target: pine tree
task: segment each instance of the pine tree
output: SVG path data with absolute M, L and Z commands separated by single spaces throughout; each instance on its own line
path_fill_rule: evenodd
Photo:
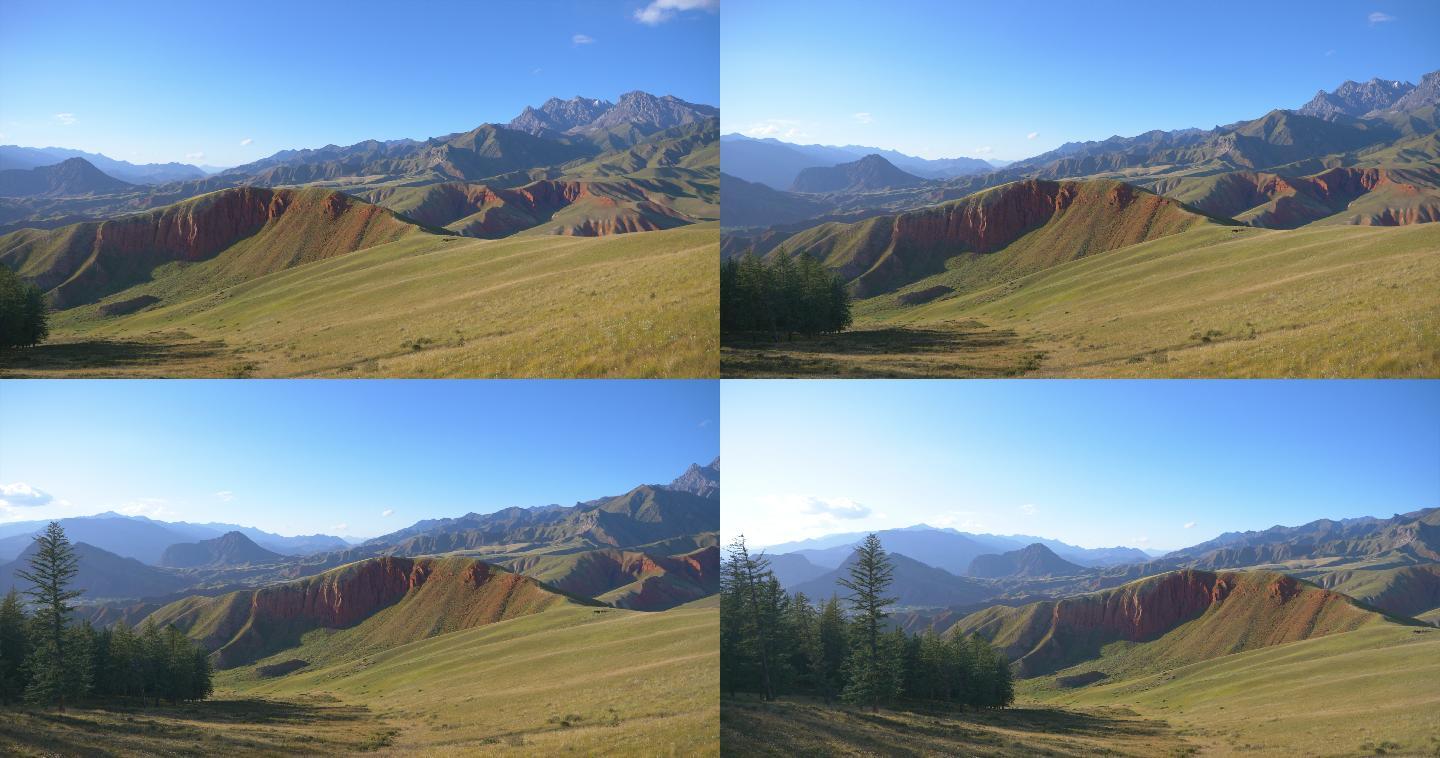
M 828 705 L 843 687 L 843 668 L 848 645 L 845 620 L 838 597 L 832 596 L 820 609 L 816 627 L 816 663 L 823 672 L 821 683 L 822 695 Z
M 773 700 L 775 693 L 772 681 L 773 652 L 769 643 L 770 630 L 767 626 L 766 600 L 762 596 L 766 589 L 766 577 L 769 573 L 768 562 L 763 556 L 752 556 L 748 551 L 742 534 L 733 540 L 728 550 L 732 584 L 740 597 L 745 634 L 753 640 L 755 657 L 759 667 L 759 692 L 764 700 Z
M 29 677 L 24 667 L 29 655 L 30 642 L 27 632 L 28 621 L 17 591 L 12 588 L 0 604 L 0 705 L 8 705 L 22 699 Z
M 839 584 L 851 592 L 847 599 L 850 603 L 856 629 L 856 648 L 862 653 L 850 672 L 851 678 L 860 677 L 854 689 L 847 689 L 847 698 L 855 702 L 869 702 L 873 712 L 890 690 L 888 683 L 893 677 L 893 672 L 886 669 L 894 664 L 889 658 L 880 654 L 880 630 L 883 620 L 889 615 L 884 609 L 896 600 L 885 595 L 893 579 L 893 567 L 876 534 L 868 535 L 857 551 L 855 562 L 851 565 L 848 578 L 839 580 Z
M 69 585 L 78 570 L 78 560 L 59 522 L 51 522 L 44 533 L 35 538 L 36 551 L 29 561 L 30 569 L 16 572 L 19 577 L 33 586 L 24 592 L 32 599 L 35 609 L 32 625 L 35 631 L 33 652 L 30 664 L 31 679 L 26 692 L 27 700 L 37 703 L 53 703 L 63 712 L 67 698 L 82 695 L 85 681 L 83 662 L 70 655 L 66 629 L 72 608 L 68 602 L 80 595 L 82 591 L 69 589 Z

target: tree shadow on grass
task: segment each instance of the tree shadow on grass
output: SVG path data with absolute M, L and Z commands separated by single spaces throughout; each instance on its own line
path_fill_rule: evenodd
M 307 700 L 230 699 L 148 707 L 137 702 L 111 706 L 73 708 L 66 712 L 26 709 L 13 711 L 0 718 L 0 742 L 25 753 L 94 756 L 158 754 L 189 755 L 230 755 L 251 752 L 282 754 L 348 753 L 366 747 L 367 734 L 379 725 L 367 708 L 317 697 Z
M 727 698 L 722 704 L 722 730 L 737 743 L 735 755 L 743 754 L 748 746 L 768 745 L 780 754 L 808 755 L 834 752 L 840 744 L 848 751 L 885 755 L 931 755 L 935 754 L 1006 755 L 1035 754 L 1067 755 L 1094 752 L 1097 742 L 1118 754 L 1141 754 L 1178 743 L 1168 724 L 1161 721 L 1126 717 L 1134 714 L 1043 708 L 1013 708 L 990 711 L 963 710 L 942 705 L 902 704 L 873 713 L 867 709 L 824 705 L 802 699 L 772 703 Z
M 166 339 L 156 338 L 143 340 L 127 339 L 104 340 L 100 339 L 69 342 L 54 342 L 23 349 L 0 352 L 0 373 L 11 375 L 46 374 L 58 372 L 97 372 L 154 368 L 211 359 L 222 354 L 226 347 L 225 342 Z
M 1010 329 L 993 329 L 973 320 L 933 326 L 900 326 L 865 329 L 816 336 L 774 340 L 767 335 L 726 335 L 722 341 L 722 376 L 765 375 L 840 375 L 845 374 L 883 376 L 934 375 L 1013 375 L 1035 369 L 1026 359 L 1027 350 L 1018 333 Z

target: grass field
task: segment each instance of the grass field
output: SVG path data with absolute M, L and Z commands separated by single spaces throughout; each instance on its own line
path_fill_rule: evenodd
M 1026 699 L 1069 708 L 1124 705 L 1143 715 L 1175 724 L 1179 734 L 1208 753 L 1247 753 L 1261 755 L 1353 756 L 1383 754 L 1440 755 L 1440 630 L 1383 623 L 1353 631 L 1218 658 L 1139 678 L 1069 690 L 1056 689 L 1052 677 L 1024 683 L 1021 690 Z
M 179 290 L 177 283 L 204 280 L 194 269 L 223 261 L 219 258 L 162 276 L 93 305 L 56 313 L 49 344 L 0 356 L 0 377 L 300 376 L 363 377 L 708 377 L 718 374 L 718 228 L 712 223 L 664 231 L 595 238 L 517 237 L 492 241 L 422 235 L 278 272 L 222 289 Z M 162 304 L 125 316 L 101 317 L 98 307 L 153 291 L 164 292 Z
M 849 333 L 770 344 L 725 343 L 721 361 L 724 376 L 838 375 L 843 376 L 1307 377 L 1416 377 L 1440 374 L 1440 262 L 1440 224 L 1399 227 L 1313 227 L 1287 231 L 1226 227 L 1204 228 L 1076 260 L 997 285 L 912 306 L 899 306 L 897 297 L 937 285 L 944 273 L 917 282 L 896 293 L 856 303 L 856 327 Z
M 1270 756 L 1440 755 L 1440 630 L 1381 623 L 1355 631 L 1231 655 L 1150 675 L 1075 689 L 1058 688 L 1054 676 L 1019 682 L 1015 708 L 992 712 L 967 712 L 944 708 L 894 708 L 873 714 L 864 709 L 825 707 L 817 701 L 793 698 L 766 705 L 752 699 L 724 699 L 721 718 L 723 752 L 728 755 L 788 755 L 1159 756 L 1244 754 Z
M 17 755 L 92 754 L 123 755 L 224 755 L 244 751 L 259 755 L 347 755 L 357 753 L 416 756 L 484 753 L 488 755 L 606 755 L 701 756 L 718 753 L 718 605 L 713 598 L 659 613 L 567 607 L 467 631 L 445 634 L 382 652 L 269 679 L 260 678 L 251 667 L 220 673 L 215 700 L 185 706 L 138 710 L 71 709 L 65 716 L 22 710 L 0 719 L 0 737 Z

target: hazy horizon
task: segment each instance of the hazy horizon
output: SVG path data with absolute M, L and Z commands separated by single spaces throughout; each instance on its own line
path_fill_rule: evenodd
M 759 381 L 726 384 L 722 389 L 722 447 L 727 473 L 723 535 L 726 541 L 743 532 L 757 548 L 833 534 L 903 528 L 920 523 L 974 533 L 1034 535 L 1088 548 L 1122 546 L 1168 551 L 1203 542 L 1226 532 L 1293 526 L 1323 518 L 1384 517 L 1440 505 L 1440 392 L 1424 382 L 1235 381 L 1078 381 L 970 380 L 954 382 L 832 380 L 803 382 Z
M 167 0 L 136 9 L 97 1 L 63 6 L 32 0 L 15 0 L 0 6 L 0 144 L 77 149 L 131 162 L 236 166 L 286 150 L 352 144 L 366 140 L 423 139 L 469 130 L 483 123 L 503 123 L 552 96 L 613 99 L 635 89 L 711 105 L 717 104 L 718 0 L 699 0 L 679 4 L 637 0 L 551 0 L 519 7 L 446 0 L 424 13 L 400 13 L 377 0 L 236 9 Z M 634 52 L 641 49 L 667 62 L 664 66 L 634 66 Z M 314 30 L 323 28 L 335 43 L 315 44 Z M 437 37 L 434 13 L 447 19 Z
M 425 519 L 489 512 L 512 506 L 566 505 L 625 492 L 638 485 L 669 483 L 693 463 L 707 464 L 718 454 L 718 389 L 706 381 L 425 381 L 423 391 L 410 382 L 348 380 L 344 382 L 260 381 L 255 382 L 61 380 L 8 383 L 0 398 L 0 451 L 0 524 L 116 512 L 168 521 L 233 523 L 284 535 L 323 533 L 367 539 Z
M 1285 7 L 1233 2 L 1207 6 L 1206 15 L 1242 19 L 1248 27 L 1265 29 L 1266 44 L 1289 55 L 1295 65 L 1270 65 L 1258 76 L 1252 34 L 1210 35 L 1203 61 L 1185 60 L 1174 46 L 1155 43 L 1195 23 L 1195 10 L 1186 6 L 1154 6 L 1138 14 L 1129 6 L 1051 5 L 1040 11 L 1027 5 L 901 4 L 882 8 L 850 0 L 827 4 L 822 24 L 808 5 L 735 0 L 727 3 L 721 22 L 722 132 L 774 138 L 797 144 L 866 145 L 931 159 L 965 157 L 1019 161 L 1067 143 L 1136 135 L 1155 129 L 1207 128 L 1259 117 L 1276 108 L 1299 108 L 1320 90 L 1330 91 L 1346 80 L 1392 79 L 1414 81 L 1440 67 L 1430 35 L 1440 26 L 1440 5 L 1415 2 L 1309 4 L 1301 18 Z M 1015 37 L 995 30 L 1024 29 L 1023 45 Z

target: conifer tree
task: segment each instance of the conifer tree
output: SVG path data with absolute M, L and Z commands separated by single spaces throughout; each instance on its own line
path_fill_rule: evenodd
M 28 678 L 25 664 L 30 654 L 30 643 L 27 631 L 28 620 L 18 593 L 13 587 L 0 603 L 0 705 L 8 705 L 18 701 L 23 697 Z
M 68 603 L 82 593 L 78 590 L 68 588 L 78 569 L 78 560 L 59 522 L 51 522 L 45 532 L 35 538 L 36 551 L 29 560 L 29 570 L 18 571 L 16 575 L 33 585 L 24 592 L 30 597 L 35 608 L 32 624 L 34 630 L 32 656 L 29 667 L 31 676 L 26 693 L 27 700 L 36 703 L 55 704 L 63 713 L 66 701 L 85 693 L 85 663 L 69 653 L 71 638 L 65 633 L 73 607 Z
M 848 667 L 853 686 L 847 689 L 847 699 L 853 702 L 867 702 L 874 712 L 892 690 L 890 683 L 893 679 L 893 661 L 889 655 L 881 655 L 880 638 L 882 621 L 890 614 L 884 610 L 896 600 L 885 595 L 893 579 L 893 564 L 884 550 L 877 535 L 869 534 L 858 549 L 847 578 L 839 580 L 840 585 L 850 591 L 849 600 L 856 631 L 854 662 Z

